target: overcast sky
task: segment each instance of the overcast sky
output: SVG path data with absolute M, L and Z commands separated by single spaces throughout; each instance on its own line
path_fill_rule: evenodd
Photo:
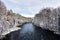
M 60 6 L 60 0 L 2 0 L 5 4 L 7 8 L 7 9 L 11 9 L 16 13 L 18 13 L 24 16 L 28 17 L 32 17 L 42 9 L 46 7 L 56 7 Z

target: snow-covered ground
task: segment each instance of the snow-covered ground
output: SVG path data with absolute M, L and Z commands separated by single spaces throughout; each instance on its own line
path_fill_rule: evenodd
M 18 27 L 15 27 L 11 28 L 1 34 L 4 35 L 11 33 L 9 32 L 20 30 L 18 29 L 22 29 Z
M 0 39 L 5 37 L 5 35 L 6 35 L 14 31 L 16 31 L 22 29 L 18 27 L 14 27 L 9 29 L 8 30 L 3 32 L 0 36 Z

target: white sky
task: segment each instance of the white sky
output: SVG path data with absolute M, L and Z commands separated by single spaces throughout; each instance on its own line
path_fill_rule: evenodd
M 42 9 L 46 7 L 56 7 L 60 6 L 60 0 L 2 0 L 5 4 L 7 8 L 7 9 L 11 9 L 16 13 L 18 13 L 24 16 L 28 17 L 32 17 Z

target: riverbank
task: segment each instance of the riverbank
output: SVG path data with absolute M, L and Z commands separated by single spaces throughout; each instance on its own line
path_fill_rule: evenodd
M 8 37 L 9 34 L 13 33 L 17 34 L 16 33 L 18 34 L 18 30 L 19 32 L 24 24 L 32 23 L 30 22 L 26 22 L 21 25 L 16 27 L 17 28 L 12 28 L 10 32 L 7 33 L 6 31 L 7 34 L 3 34 L 5 37 L 1 38 L 0 40 L 8 40 L 5 38 Z
M 23 25 L 21 30 L 18 30 L 10 33 L 6 35 L 7 36 L 3 39 L 1 40 L 19 40 L 17 39 L 22 40 L 27 40 L 25 39 L 34 40 L 43 40 L 41 39 L 46 40 L 59 40 L 60 39 L 60 35 L 55 34 L 51 31 L 43 29 L 40 27 L 38 27 L 34 25 L 31 23 L 27 23 Z M 42 38 L 41 36 L 42 34 Z
M 23 23 L 27 22 L 31 22 L 32 20 L 33 19 L 29 17 L 25 17 L 21 15 L 19 14 L 21 13 L 14 13 L 12 9 L 8 10 L 4 3 L 0 0 L 0 39 L 4 37 L 6 37 L 4 36 L 10 33 L 10 32 L 15 31 L 21 29 L 20 27 Z
M 60 35 L 60 11 L 59 13 L 60 8 L 59 7 L 54 9 L 52 8 L 45 8 L 41 10 L 38 14 L 36 14 L 33 20 L 34 25 L 35 25 L 42 28 L 42 29 L 51 30 L 49 31 L 54 31 L 54 33 Z

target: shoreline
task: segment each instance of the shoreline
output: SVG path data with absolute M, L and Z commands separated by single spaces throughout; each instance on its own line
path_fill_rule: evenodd
M 1 34 L 5 36 L 4 38 L 3 36 L 0 40 L 4 40 L 5 39 L 6 35 L 10 34 L 11 33 L 19 31 L 21 28 L 21 26 L 24 26 L 22 25 L 29 23 L 33 23 L 31 22 L 27 22 L 23 23 L 23 24 L 18 27 L 14 28 L 14 31 L 12 27 L 12 30 L 4 34 Z M 17 28 L 17 29 L 16 30 L 16 28 Z

